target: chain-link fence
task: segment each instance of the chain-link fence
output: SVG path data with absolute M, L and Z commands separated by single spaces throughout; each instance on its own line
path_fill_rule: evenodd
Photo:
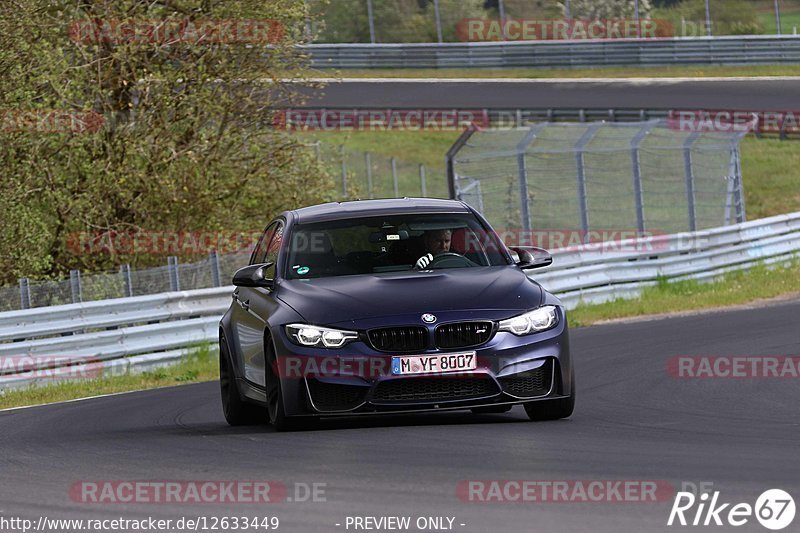
M 441 167 L 430 169 L 424 164 L 400 160 L 396 158 L 374 153 L 348 150 L 342 146 L 318 143 L 313 146 L 318 156 L 325 164 L 336 181 L 338 196 L 343 199 L 362 199 L 416 197 L 435 197 L 444 198 L 448 197 L 447 183 L 444 179 L 444 158 Z
M 670 234 L 720 226 L 745 221 L 739 143 L 746 131 L 704 133 L 683 131 L 669 127 L 665 120 L 654 120 L 640 123 L 543 123 L 511 130 L 468 130 L 449 153 L 449 177 L 456 196 L 482 212 L 493 225 L 499 228 L 544 231 L 575 231 L 588 238 L 595 232 L 624 230 Z
M 206 259 L 190 263 L 180 263 L 177 257 L 169 257 L 165 266 L 134 270 L 128 265 L 122 265 L 117 271 L 85 275 L 76 270 L 72 271 L 69 279 L 63 280 L 34 281 L 26 278 L 19 281 L 19 287 L 0 287 L 0 312 L 90 301 L 146 295 L 172 291 L 218 287 L 230 284 L 234 272 L 248 263 L 249 252 L 220 255 L 212 251 Z
M 732 5 L 730 0 L 687 0 L 665 3 L 661 8 L 646 0 L 617 0 L 602 2 L 590 0 L 411 0 L 307 0 L 311 14 L 307 30 L 317 43 L 415 43 L 515 40 L 573 40 L 595 38 L 635 38 L 690 37 L 732 35 L 796 35 L 800 20 L 800 3 L 795 0 L 759 0 L 739 1 Z

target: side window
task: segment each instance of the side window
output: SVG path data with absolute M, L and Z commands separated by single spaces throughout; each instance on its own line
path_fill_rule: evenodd
M 282 244 L 284 227 L 283 222 L 279 222 L 273 236 L 267 247 L 264 262 L 270 262 L 277 263 L 278 255 Z
M 264 259 L 266 256 L 267 248 L 280 222 L 276 221 L 269 225 L 260 239 L 251 257 L 250 265 L 264 263 Z
M 267 277 L 272 279 L 276 278 L 278 255 L 280 251 L 283 239 L 284 226 L 282 222 L 279 221 L 273 236 L 266 248 L 265 256 L 263 262 L 272 262 L 273 266 L 268 269 L 265 273 Z

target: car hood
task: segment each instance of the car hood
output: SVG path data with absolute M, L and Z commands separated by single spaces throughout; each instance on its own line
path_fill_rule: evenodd
M 543 298 L 542 288 L 515 266 L 434 270 L 422 272 L 412 271 L 300 280 L 282 281 L 277 288 L 276 296 L 294 309 L 310 323 L 318 325 L 333 325 L 391 316 L 431 313 L 446 313 L 481 310 L 492 310 L 492 316 L 507 316 L 539 306 Z

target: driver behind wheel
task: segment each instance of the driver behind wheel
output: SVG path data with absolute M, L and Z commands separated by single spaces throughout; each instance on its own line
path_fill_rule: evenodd
M 450 251 L 452 235 L 452 231 L 448 229 L 443 230 L 433 230 L 425 232 L 423 238 L 423 242 L 425 249 L 425 254 L 417 260 L 415 267 L 419 269 L 425 269 L 433 260 L 435 255 Z

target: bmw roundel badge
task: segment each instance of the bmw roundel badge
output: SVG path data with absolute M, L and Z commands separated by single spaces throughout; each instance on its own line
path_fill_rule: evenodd
M 426 313 L 427 314 L 423 314 L 421 318 L 422 318 L 423 322 L 430 324 L 436 322 L 437 318 L 436 316 L 432 314 Z

